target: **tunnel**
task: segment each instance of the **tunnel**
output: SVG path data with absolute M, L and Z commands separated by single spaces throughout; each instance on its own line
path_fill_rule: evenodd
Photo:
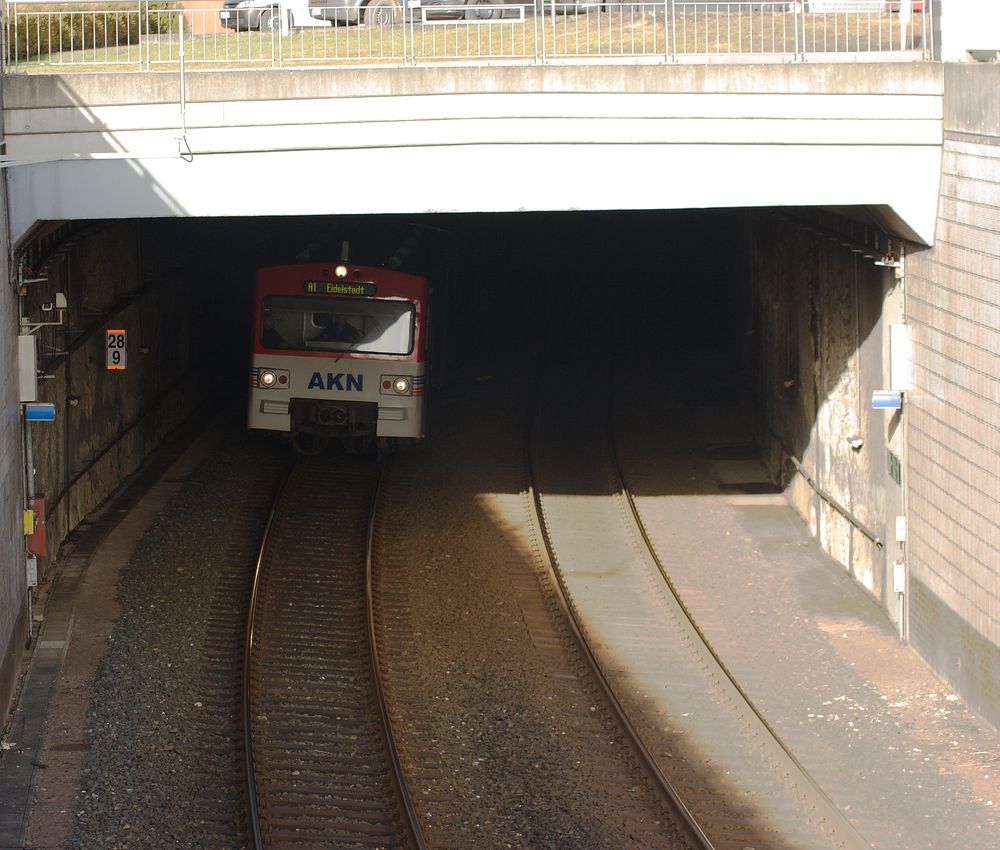
M 44 506 L 44 548 L 38 548 L 41 578 L 63 540 L 173 433 L 220 415 L 238 423 L 245 414 L 254 274 L 257 267 L 349 257 L 353 262 L 392 266 L 426 276 L 431 281 L 433 330 L 427 429 L 447 413 L 448 404 L 497 376 L 530 387 L 550 357 L 569 358 L 582 373 L 608 374 L 615 385 L 637 380 L 654 384 L 665 398 L 741 416 L 777 490 L 787 487 L 809 527 L 877 598 L 892 600 L 882 543 L 898 495 L 891 468 L 870 459 L 901 451 L 892 416 L 868 408 L 872 392 L 889 386 L 889 329 L 901 307 L 891 261 L 905 245 L 878 221 L 856 210 L 710 210 L 125 220 L 53 223 L 39 227 L 22 253 L 34 282 L 23 285 L 22 312 L 31 321 L 38 319 L 38 400 L 56 405 L 56 421 L 31 426 L 32 488 Z M 109 368 L 108 330 L 126 331 L 125 368 Z M 833 495 L 834 510 L 814 497 L 816 488 Z M 51 310 L 58 292 L 66 310 Z

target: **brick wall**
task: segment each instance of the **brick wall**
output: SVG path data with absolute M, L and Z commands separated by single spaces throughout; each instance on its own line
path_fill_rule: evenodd
M 946 69 L 944 153 L 938 223 L 933 249 L 912 254 L 907 263 L 906 315 L 913 341 L 913 386 L 906 409 L 908 453 L 907 486 L 909 522 L 910 614 L 909 635 L 914 648 L 986 718 L 1000 726 L 1000 553 L 1000 106 L 995 93 L 1000 89 L 1000 66 L 948 65 Z

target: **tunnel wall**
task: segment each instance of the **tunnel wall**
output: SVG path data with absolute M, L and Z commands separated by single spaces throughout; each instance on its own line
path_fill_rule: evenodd
M 15 290 L 6 284 L 10 277 L 8 265 L 9 249 L 6 204 L 0 204 L 0 265 L 0 278 L 5 284 L 0 289 L 0 315 L 5 326 L 0 333 L 0 449 L 0 511 L 4 512 L 0 525 L 0 707 L 8 704 L 23 650 L 26 633 L 26 591 L 24 541 L 21 531 L 21 507 L 23 503 L 23 465 L 18 384 L 17 341 L 17 300 Z M 4 174 L 0 191 L 6 193 L 6 178 Z M 2 100 L 3 81 L 0 77 L 0 104 Z
M 755 352 L 746 360 L 759 363 L 759 374 L 750 376 L 761 440 L 770 469 L 786 488 L 786 495 L 827 552 L 839 562 L 898 620 L 887 585 L 891 580 L 887 566 L 897 549 L 889 539 L 902 503 L 901 485 L 890 473 L 889 456 L 900 457 L 902 436 L 898 418 L 870 409 L 871 393 L 888 385 L 886 346 L 890 326 L 899 312 L 899 286 L 891 271 L 878 266 L 837 239 L 836 218 L 829 224 L 782 214 L 754 218 L 750 246 L 757 315 L 751 330 Z
M 39 304 L 61 291 L 69 303 L 64 326 L 39 330 L 39 367 L 46 377 L 39 382 L 39 399 L 56 404 L 56 422 L 34 429 L 33 438 L 37 494 L 46 500 L 46 528 L 49 556 L 39 564 L 43 578 L 66 535 L 89 513 L 102 504 L 165 438 L 204 403 L 219 373 L 211 361 L 215 291 L 197 268 L 197 255 L 187 243 L 184 251 L 177 251 L 180 223 L 137 221 L 66 226 L 38 243 L 40 270 L 49 280 L 31 290 L 25 304 L 28 316 L 41 315 Z M 106 329 L 126 329 L 128 336 L 126 370 L 113 372 L 106 368 Z
M 949 65 L 945 67 L 945 124 L 943 170 L 935 244 L 932 249 L 912 254 L 908 259 L 906 313 L 913 340 L 913 385 L 906 403 L 908 461 L 910 641 L 934 669 L 995 725 L 1000 726 L 1000 522 L 1000 100 L 1000 66 Z

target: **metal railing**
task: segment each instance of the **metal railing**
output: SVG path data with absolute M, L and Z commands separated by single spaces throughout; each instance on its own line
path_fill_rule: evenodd
M 800 2 L 695 2 L 691 0 L 653 0 L 638 2 L 530 0 L 526 2 L 386 0 L 359 7 L 346 0 L 344 6 L 286 5 L 280 0 L 252 0 L 242 7 L 179 10 L 150 0 L 92 8 L 39 6 L 23 2 L 6 5 L 3 69 L 9 73 L 41 73 L 72 70 L 153 70 L 179 67 L 182 53 L 188 67 L 286 67 L 352 65 L 403 65 L 490 62 L 541 64 L 568 62 L 842 61 L 933 58 L 931 0 L 804 0 Z

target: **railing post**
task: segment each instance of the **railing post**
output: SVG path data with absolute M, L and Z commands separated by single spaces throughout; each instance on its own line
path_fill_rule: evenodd
M 805 33 L 806 23 L 806 3 L 804 2 L 794 2 L 792 7 L 794 15 L 795 37 L 795 45 L 796 59 L 805 62 L 806 42 L 806 37 Z
M 280 19 L 284 8 L 283 3 L 278 2 L 279 26 L 277 30 L 273 29 L 269 29 L 268 34 L 270 41 L 272 68 L 281 67 L 283 60 L 283 51 L 282 36 L 284 24 Z M 262 28 L 258 31 L 263 33 Z
M 934 0 L 927 0 L 922 17 L 922 31 L 924 47 L 923 54 L 924 60 L 941 61 L 940 16 L 939 4 Z
M 899 33 L 900 41 L 899 48 L 901 52 L 907 50 L 907 33 L 911 26 L 912 18 L 912 7 L 911 0 L 901 0 L 898 16 L 899 24 Z
M 793 25 L 793 50 L 796 60 L 799 58 L 799 39 L 798 16 L 797 4 L 793 1 L 788 8 L 793 17 L 792 21 Z
M 537 5 L 535 8 L 535 16 L 536 22 L 540 19 L 540 38 L 536 40 L 536 64 L 546 64 L 547 59 L 546 46 L 546 19 L 545 0 L 533 0 Z M 541 48 L 540 55 L 539 55 L 537 46 L 540 42 Z
M 186 137 L 186 94 L 185 71 L 185 26 L 183 12 L 178 17 L 179 31 L 179 102 L 181 122 L 182 137 Z
M 400 0 L 402 9 L 402 54 L 401 61 L 404 66 L 408 64 L 407 57 L 407 34 L 412 22 L 412 11 L 410 7 L 410 0 Z
M 151 37 L 152 33 L 152 22 L 148 0 L 139 0 L 141 24 L 140 25 L 140 40 L 144 43 L 144 47 L 140 51 L 140 56 L 144 64 L 146 70 L 152 69 L 153 59 L 152 55 L 154 45 Z
M 16 11 L 16 4 L 4 2 L 4 36 L 3 59 L 3 71 L 10 71 L 12 67 L 12 62 L 13 58 L 11 50 L 10 40 L 7 36 L 11 31 L 10 20 L 10 16 L 13 11 L 14 17 L 13 24 L 14 44 L 16 49 L 17 38 L 16 37 L 17 30 Z
M 676 38 L 675 0 L 664 0 L 664 25 L 665 29 L 664 36 L 665 60 L 669 62 L 677 62 Z

